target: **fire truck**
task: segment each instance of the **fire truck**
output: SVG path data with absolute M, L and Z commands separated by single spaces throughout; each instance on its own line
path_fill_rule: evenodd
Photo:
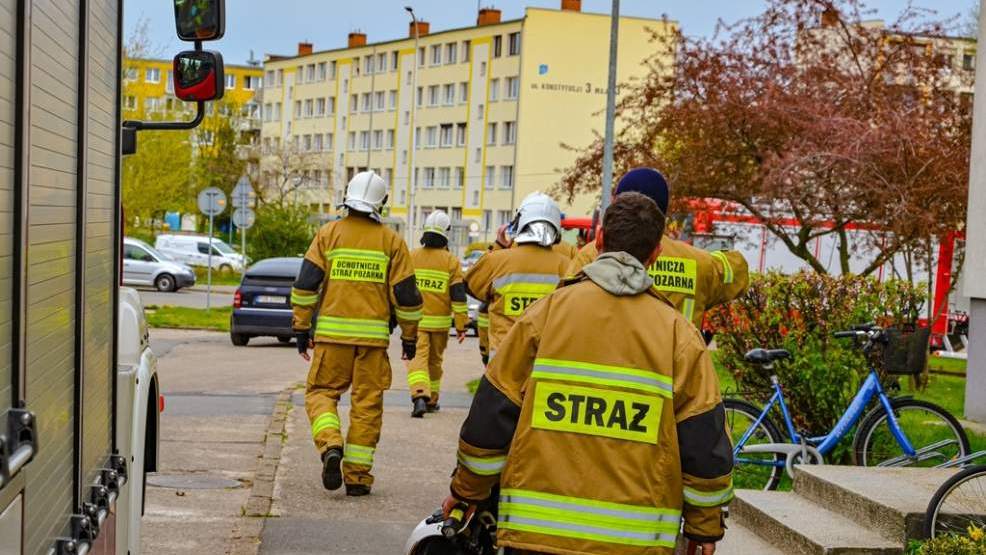
M 121 115 L 123 0 L 0 0 L 0 554 L 138 554 L 145 474 L 157 468 L 161 396 L 140 300 L 134 290 L 120 287 L 122 228 L 120 173 L 121 155 L 133 152 L 141 129 L 191 129 L 203 119 L 205 102 L 222 96 L 222 57 L 202 49 L 202 42 L 223 36 L 224 6 L 221 0 L 174 0 L 178 36 L 195 47 L 175 57 L 175 90 L 180 99 L 197 102 L 197 118 L 186 122 L 122 122 Z

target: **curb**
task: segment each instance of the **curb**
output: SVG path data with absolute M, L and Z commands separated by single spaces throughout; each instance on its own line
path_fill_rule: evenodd
M 289 412 L 292 408 L 292 395 L 297 388 L 296 384 L 281 391 L 276 400 L 273 413 L 266 432 L 263 446 L 254 475 L 249 498 L 241 510 L 242 514 L 235 524 L 230 535 L 228 553 L 232 555 L 258 555 L 264 526 L 272 506 L 276 474 L 280 462 L 281 454 L 286 438 L 285 429 Z

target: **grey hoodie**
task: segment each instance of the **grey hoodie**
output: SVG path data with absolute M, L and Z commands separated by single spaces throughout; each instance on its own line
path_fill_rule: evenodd
M 621 251 L 600 254 L 595 261 L 583 268 L 583 272 L 595 283 L 611 294 L 619 296 L 630 296 L 642 293 L 652 287 L 654 283 L 643 264 L 630 254 Z

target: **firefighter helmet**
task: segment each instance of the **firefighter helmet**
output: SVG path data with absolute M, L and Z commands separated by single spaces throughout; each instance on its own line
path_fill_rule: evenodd
M 447 235 L 451 228 L 451 221 L 448 215 L 443 210 L 436 210 L 431 212 L 425 220 L 423 231 L 437 234 L 447 238 Z
M 369 214 L 378 221 L 380 220 L 380 211 L 387 201 L 388 189 L 386 182 L 373 171 L 364 171 L 356 174 L 350 181 L 347 188 L 343 205 L 350 209 Z
M 516 225 L 516 229 L 519 235 L 531 224 L 538 222 L 544 222 L 554 229 L 556 235 L 560 236 L 562 232 L 561 225 L 561 213 L 559 208 L 553 199 L 542 193 L 536 192 L 527 196 L 522 202 L 518 210 Z

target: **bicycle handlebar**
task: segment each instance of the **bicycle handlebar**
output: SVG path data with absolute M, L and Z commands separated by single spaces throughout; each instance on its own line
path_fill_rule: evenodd
M 441 532 L 443 536 L 449 539 L 453 538 L 462 528 L 465 522 L 465 511 L 460 507 L 455 507 L 450 511 L 449 518 L 444 521 L 442 525 Z
M 863 335 L 863 336 L 867 335 L 866 332 L 854 331 L 838 331 L 833 334 L 835 338 L 841 338 L 839 339 L 848 338 L 855 338 Z

